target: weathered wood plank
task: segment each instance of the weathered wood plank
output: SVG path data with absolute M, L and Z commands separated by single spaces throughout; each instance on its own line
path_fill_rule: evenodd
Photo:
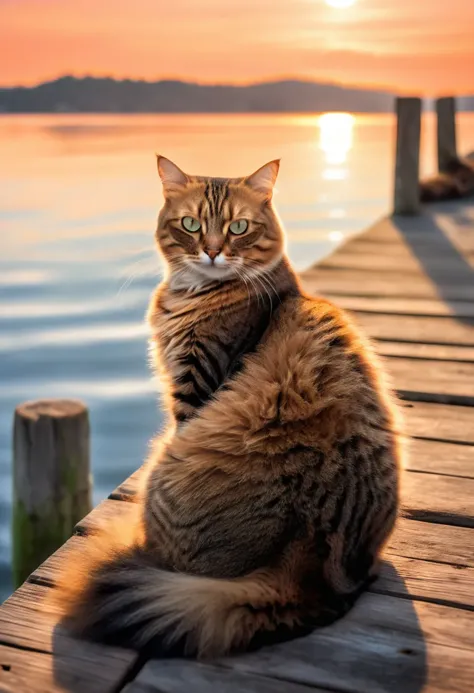
M 413 471 L 429 473 L 442 474 L 473 479 L 474 477 L 474 446 L 464 445 L 434 441 L 420 440 L 410 440 L 408 446 L 406 462 L 406 469 Z
M 372 338 L 394 341 L 412 341 L 424 343 L 461 345 L 474 346 L 474 321 L 463 320 L 447 317 L 432 317 L 402 316 L 382 314 L 354 313 L 355 322 Z
M 400 284 L 409 280 L 414 276 L 422 278 L 423 268 L 418 258 L 407 250 L 402 259 L 400 255 L 384 254 L 379 252 L 369 253 L 352 253 L 349 246 L 342 246 L 338 251 L 324 259 L 318 266 L 318 271 L 323 271 L 329 268 L 351 270 L 362 270 L 368 274 L 372 272 L 398 272 Z M 430 259 L 434 271 L 438 272 L 440 279 L 447 280 L 452 280 L 455 284 L 456 278 L 452 277 L 449 265 L 441 255 L 433 254 Z
M 438 525 L 399 517 L 395 529 L 384 552 L 384 558 L 390 558 L 394 555 L 407 558 L 413 558 L 427 561 L 474 567 L 474 553 L 472 549 L 472 530 L 467 528 L 444 525 Z
M 422 249 L 418 248 L 418 255 L 410 248 L 404 248 L 400 244 L 398 252 L 392 253 L 388 252 L 383 253 L 376 249 L 371 253 L 369 247 L 366 253 L 353 252 L 351 245 L 344 245 L 334 253 L 322 261 L 318 266 L 318 270 L 329 268 L 355 270 L 363 270 L 368 273 L 382 271 L 399 272 L 401 282 L 403 278 L 407 281 L 413 275 L 420 275 L 424 274 L 423 262 L 429 262 L 431 271 L 435 274 L 440 281 L 451 281 L 456 284 L 457 278 L 452 275 L 453 269 L 450 259 L 442 252 L 434 252 L 434 245 L 429 252 L 428 247 L 424 245 Z M 474 254 L 470 252 L 462 255 L 467 265 L 472 268 L 474 264 Z
M 10 649 L 36 652 L 48 656 L 50 663 L 49 673 L 43 666 L 44 660 L 38 661 L 38 671 L 39 683 L 50 675 L 57 686 L 52 691 L 74 690 L 80 693 L 87 691 L 96 691 L 102 693 L 114 690 L 136 660 L 137 654 L 123 649 L 106 647 L 73 638 L 67 634 L 59 623 L 60 611 L 55 605 L 48 603 L 47 598 L 51 593 L 51 589 L 37 584 L 24 583 L 0 608 L 0 635 L 1 644 L 9 647 L 2 655 L 11 654 Z M 27 666 L 28 656 L 20 660 L 11 660 L 17 674 L 21 675 L 22 668 L 21 661 Z M 47 688 L 26 688 L 25 692 L 31 690 L 51 690 Z M 77 689 L 66 687 L 73 682 L 77 683 Z M 32 673 L 35 669 L 36 663 L 32 662 Z M 26 679 L 30 683 L 31 676 Z
M 438 206 L 439 212 L 424 214 L 422 224 L 417 220 L 403 219 L 403 228 L 399 228 L 393 219 L 388 217 L 377 222 L 366 231 L 351 236 L 340 246 L 333 251 L 332 256 L 337 255 L 340 250 L 362 255 L 371 254 L 387 255 L 391 254 L 404 260 L 408 257 L 417 257 L 423 260 L 444 256 L 451 263 L 457 255 L 470 259 L 469 263 L 473 262 L 474 246 L 474 234 L 466 232 L 466 227 L 472 228 L 474 221 L 474 206 L 454 205 L 453 214 L 449 211 L 445 212 L 443 208 L 449 209 L 450 205 Z M 453 219 L 453 215 L 462 216 L 463 224 L 458 224 Z M 319 264 L 313 266 L 312 271 L 317 271 Z M 301 274 L 305 276 L 308 269 Z
M 255 653 L 215 662 L 247 674 L 264 674 L 270 671 L 274 678 L 308 686 L 326 686 L 335 691 L 358 693 L 414 693 L 469 692 L 474 678 L 474 612 L 416 601 L 366 593 L 347 616 L 329 627 L 318 630 L 310 636 Z
M 75 652 L 67 653 L 59 650 L 52 655 L 40 652 L 34 652 L 6 646 L 0 644 L 0 692 L 8 693 L 115 693 L 117 685 L 121 682 L 116 676 L 116 669 L 111 670 L 111 665 L 116 666 L 102 656 L 98 659 L 91 657 L 80 658 L 75 656 Z M 73 651 L 76 647 L 75 643 L 70 643 L 69 647 Z
M 474 528 L 474 480 L 431 474 L 420 474 L 413 472 L 407 472 L 403 475 L 401 492 L 403 513 L 409 518 L 437 523 Z
M 78 535 L 72 537 L 61 547 L 32 572 L 28 579 L 28 582 L 48 587 L 56 585 L 60 573 L 71 552 L 85 548 L 85 542 L 87 537 L 82 535 Z
M 384 561 L 381 566 L 380 577 L 369 589 L 369 591 L 382 594 L 389 594 L 393 596 L 403 596 L 404 591 L 413 599 L 418 599 L 460 608 L 464 608 L 474 611 L 474 568 L 464 566 L 422 561 L 416 559 L 399 557 L 392 554 L 389 561 Z
M 465 318 L 472 318 L 474 323 L 474 302 L 464 301 L 451 301 L 447 304 L 444 300 L 426 299 L 403 299 L 388 297 L 370 297 L 346 295 L 333 296 L 329 294 L 328 298 L 341 307 L 348 311 L 359 313 L 391 314 L 400 316 L 413 315 L 428 317 L 440 317 L 453 316 Z
M 214 689 L 217 693 L 310 693 L 307 686 L 287 681 L 283 681 L 273 678 L 270 670 L 265 674 L 248 674 L 235 671 L 224 663 L 217 665 L 210 663 L 199 663 L 186 661 L 152 660 L 147 663 L 134 681 L 126 686 L 123 693 L 191 693 L 208 693 Z M 318 687 L 310 687 L 316 693 L 330 693 L 330 689 Z
M 104 525 L 114 518 L 127 515 L 131 523 L 140 511 L 136 504 L 130 502 L 106 499 L 100 503 L 97 507 L 77 524 L 75 529 L 76 533 L 84 535 L 96 532 Z M 130 477 L 130 484 L 133 485 L 133 494 L 128 495 L 135 495 L 138 487 L 138 484 L 135 477 Z
M 423 359 L 443 361 L 453 361 L 469 363 L 474 363 L 474 347 L 462 346 L 427 344 L 412 342 L 395 342 L 379 340 L 373 340 L 373 347 L 379 356 L 384 356 L 403 357 L 415 359 Z
M 413 437 L 465 443 L 474 444 L 474 411 L 471 407 L 421 402 L 411 402 L 401 401 L 400 404 L 405 422 L 406 434 Z
M 474 406 L 474 389 L 472 385 L 474 381 L 474 363 L 454 362 L 442 362 L 434 360 L 424 360 L 401 358 L 384 357 L 383 360 L 393 385 L 405 399 L 437 402 L 449 404 L 451 403 L 470 406 Z
M 409 255 L 413 256 L 414 251 L 422 252 L 424 257 L 439 257 L 445 249 L 447 240 L 454 246 L 459 253 L 466 257 L 474 255 L 474 238 L 471 234 L 463 232 L 454 234 L 455 240 L 451 239 L 443 230 L 442 236 L 424 231 L 405 231 L 401 233 L 395 229 L 392 234 L 383 232 L 380 226 L 376 225 L 375 230 L 350 237 L 347 241 L 340 246 L 345 252 L 349 251 L 355 254 L 391 254 L 403 260 Z M 438 215 L 437 223 L 445 226 L 445 220 L 443 216 Z M 332 254 L 336 254 L 340 248 L 336 248 Z
M 437 285 L 425 275 L 413 273 L 409 276 L 402 277 L 399 271 L 390 271 L 374 268 L 369 272 L 364 269 L 343 269 L 332 267 L 317 267 L 303 273 L 302 278 L 305 287 L 308 292 L 314 294 L 330 294 L 334 297 L 338 295 L 377 296 L 404 298 L 440 299 L 440 293 Z M 474 301 L 474 286 L 470 284 L 462 284 L 452 277 L 443 284 L 442 300 L 467 301 Z

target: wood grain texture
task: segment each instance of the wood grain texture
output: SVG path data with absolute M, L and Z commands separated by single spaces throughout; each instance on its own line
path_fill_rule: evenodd
M 474 479 L 474 446 L 422 440 L 411 440 L 407 447 L 406 470 L 447 475 Z
M 308 693 L 308 686 L 273 678 L 270 671 L 266 674 L 248 674 L 236 671 L 223 663 L 217 665 L 210 663 L 196 663 L 185 661 L 152 661 L 146 664 L 135 680 L 126 686 L 123 693 L 209 693 L 213 690 L 217 693 Z M 309 689 L 315 693 L 330 693 L 331 690 L 317 686 Z
M 84 659 L 76 655 L 76 649 L 74 644 L 70 645 L 71 655 L 57 653 L 53 655 L 40 652 L 33 652 L 3 645 L 0 645 L 0 692 L 5 693 L 114 693 L 121 680 L 116 676 L 122 670 L 113 662 L 109 661 L 102 655 L 98 657 L 91 657 L 89 653 L 85 653 Z
M 473 407 L 448 405 L 436 403 L 412 402 L 403 401 L 399 403 L 404 419 L 404 424 L 407 435 L 414 437 L 460 443 L 474 444 L 474 411 Z
M 330 294 L 334 296 L 351 294 L 364 297 L 380 296 L 401 298 L 409 300 L 413 298 L 430 299 L 439 299 L 440 295 L 436 284 L 428 277 L 420 273 L 413 272 L 409 277 L 402 278 L 399 271 L 374 268 L 369 272 L 365 269 L 338 268 L 330 266 L 319 266 L 304 273 L 303 277 L 306 290 L 310 293 L 318 295 Z M 460 283 L 453 277 L 447 277 L 444 282 L 443 289 L 443 299 L 457 301 L 474 301 L 474 286 Z
M 444 524 L 474 528 L 474 480 L 433 474 L 420 474 L 413 472 L 405 472 L 402 481 L 401 496 L 403 513 L 408 518 Z
M 136 659 L 136 653 L 121 649 L 105 647 L 72 638 L 59 623 L 60 617 L 60 610 L 47 600 L 51 595 L 51 589 L 40 585 L 25 583 L 0 607 L 0 643 L 8 648 L 1 656 L 8 654 L 17 676 L 25 678 L 30 686 L 38 679 L 39 683 L 54 681 L 57 687 L 50 690 L 83 693 L 92 690 L 103 693 L 114 690 Z M 32 652 L 47 656 L 47 660 L 39 659 L 28 664 L 29 656 Z M 27 654 L 19 660 L 13 660 L 13 650 L 25 651 Z M 44 668 L 44 663 L 49 660 L 49 667 Z M 42 689 L 31 688 L 35 692 Z M 25 688 L 25 693 L 31 689 Z
M 379 577 L 369 589 L 369 591 L 403 597 L 404 593 L 409 599 L 422 599 L 430 602 L 468 609 L 474 612 L 474 568 L 464 566 L 418 560 L 413 558 L 407 558 L 396 556 L 392 554 L 389 559 L 382 563 Z
M 14 422 L 14 462 L 13 467 L 14 487 L 13 510 L 13 571 L 15 585 L 21 584 L 37 565 L 61 545 L 72 533 L 75 523 L 91 509 L 91 493 L 89 447 L 89 420 L 87 408 L 80 402 L 72 400 L 41 400 L 22 404 L 16 408 Z
M 365 594 L 345 618 L 302 639 L 263 650 L 258 653 L 223 660 L 223 664 L 243 673 L 264 674 L 270 671 L 275 678 L 309 686 L 325 686 L 336 691 L 354 691 L 358 693 L 422 693 L 437 693 L 443 691 L 469 691 L 474 674 L 474 612 L 417 601 L 413 602 L 384 595 Z M 465 629 L 471 630 L 466 637 Z
M 372 338 L 393 341 L 412 341 L 421 343 L 442 344 L 449 344 L 463 346 L 474 346 L 474 321 L 461 321 L 455 318 L 447 317 L 400 316 L 387 314 L 380 314 L 354 313 L 356 323 Z
M 450 361 L 470 363 L 474 363 L 474 347 L 466 346 L 459 346 L 447 344 L 443 345 L 433 344 L 426 344 L 414 342 L 398 342 L 379 340 L 374 340 L 373 345 L 376 352 L 380 356 L 405 357 L 416 359 L 425 359 L 443 361 Z
M 122 518 L 127 517 L 132 523 L 139 512 L 138 506 L 131 502 L 112 500 L 106 499 L 100 503 L 97 507 L 77 524 L 75 530 L 77 534 L 84 535 L 95 533 L 115 518 Z M 138 486 L 136 479 L 131 479 L 130 483 L 133 484 L 133 494 L 135 494 Z
M 384 551 L 384 557 L 391 560 L 392 554 L 401 557 L 418 559 L 427 561 L 474 567 L 474 553 L 472 549 L 472 530 L 468 528 L 435 524 L 429 522 L 417 521 L 399 517 L 395 529 Z
M 333 296 L 329 294 L 327 297 L 347 311 L 362 313 L 391 314 L 404 316 L 409 315 L 414 315 L 428 317 L 440 317 L 453 316 L 474 319 L 474 302 L 466 301 L 453 301 L 448 304 L 442 300 L 428 299 L 405 299 L 375 296 L 371 297 L 344 295 L 337 295 Z
M 420 401 L 429 401 L 450 404 L 456 404 L 470 406 L 474 406 L 474 389 L 472 385 L 474 381 L 474 363 L 449 362 L 388 357 L 382 359 L 393 386 L 405 399 Z

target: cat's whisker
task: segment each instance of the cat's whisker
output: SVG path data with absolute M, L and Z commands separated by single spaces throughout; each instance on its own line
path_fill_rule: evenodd
M 257 282 L 261 285 L 268 296 L 270 304 L 270 315 L 272 315 L 273 311 L 273 305 L 271 293 L 269 292 L 265 283 L 262 278 L 262 277 L 257 274 L 254 277 Z
M 261 299 L 263 306 L 264 304 L 264 300 L 260 290 L 258 286 L 255 282 L 253 277 L 251 277 L 246 271 L 246 276 L 252 287 L 257 298 L 259 306 L 260 306 L 260 301 Z
M 118 290 L 116 296 L 119 297 L 138 277 L 151 276 L 159 276 L 160 272 L 160 268 L 155 256 L 154 258 L 149 257 L 143 258 L 134 262 L 120 272 L 119 276 L 122 276 L 126 275 L 124 280 Z M 153 267 L 143 267 L 146 262 L 153 264 Z
M 241 270 L 242 269 L 238 268 L 237 263 L 235 263 L 234 271 L 235 271 L 237 275 L 245 284 L 246 289 L 248 297 L 247 302 L 248 307 L 250 304 L 251 295 L 248 281 L 244 274 Z
M 263 270 L 259 275 L 262 281 L 264 281 L 270 289 L 275 295 L 275 296 L 281 304 L 281 299 L 277 288 L 271 278 L 271 270 Z

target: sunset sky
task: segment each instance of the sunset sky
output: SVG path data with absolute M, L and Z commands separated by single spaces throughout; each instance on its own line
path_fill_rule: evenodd
M 474 0 L 257 0 L 0 0 L 0 85 L 33 84 L 65 74 L 143 78 L 151 80 L 170 77 L 210 83 L 248 82 L 285 77 L 299 77 L 367 86 L 380 85 L 401 92 L 419 92 L 429 96 L 444 93 L 474 93 Z M 338 2 L 352 6 L 338 9 L 326 3 Z

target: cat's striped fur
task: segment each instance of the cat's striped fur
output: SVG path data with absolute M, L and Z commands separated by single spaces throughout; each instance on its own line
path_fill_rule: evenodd
M 345 613 L 375 574 L 378 554 L 390 533 L 397 515 L 399 446 L 394 411 L 369 348 L 345 315 L 328 301 L 304 295 L 283 252 L 283 232 L 270 200 L 278 165 L 274 161 L 249 178 L 226 180 L 186 176 L 166 159 L 158 162 L 165 191 L 165 204 L 159 216 L 157 239 L 170 271 L 152 300 L 149 313 L 153 351 L 158 371 L 166 376 L 171 423 L 168 435 L 158 443 L 149 463 L 149 473 L 132 541 L 114 524 L 103 537 L 87 540 L 88 558 L 81 552 L 64 577 L 61 587 L 72 623 L 82 633 L 109 642 L 150 649 L 152 653 L 209 656 L 249 648 L 323 624 Z M 237 218 L 249 220 L 246 232 L 232 237 L 229 225 Z M 180 221 L 190 216 L 202 225 L 198 234 L 186 232 Z M 201 259 L 207 251 L 224 258 L 218 266 Z

